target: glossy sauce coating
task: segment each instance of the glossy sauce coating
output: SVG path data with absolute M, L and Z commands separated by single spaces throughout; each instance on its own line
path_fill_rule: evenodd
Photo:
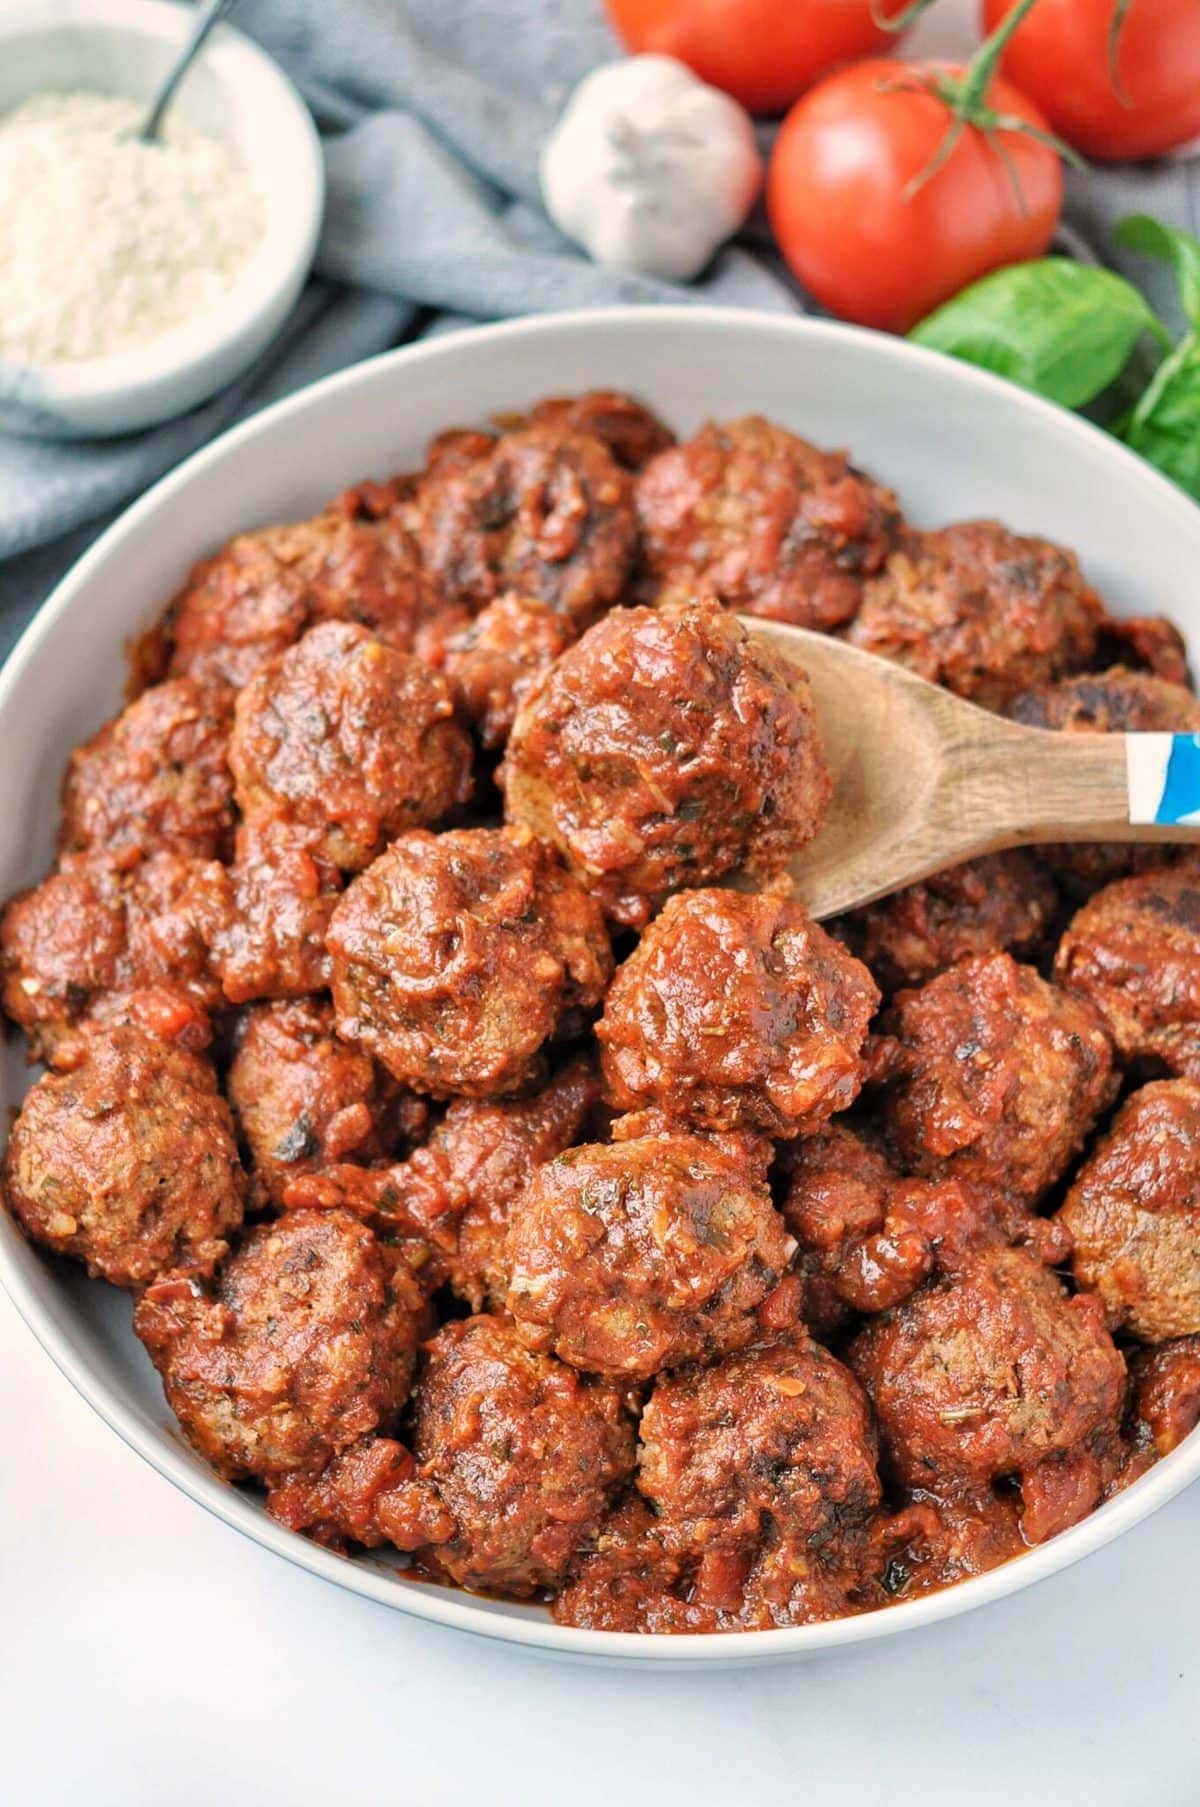
M 612 612 L 563 655 L 520 710 L 508 746 L 503 778 L 507 814 L 559 848 L 570 867 L 616 921 L 642 927 L 656 903 L 679 888 L 703 885 L 739 866 L 769 877 L 816 833 L 832 792 L 807 681 L 797 668 L 750 639 L 743 627 L 711 600 L 665 610 L 631 609 Z
M 611 975 L 611 951 L 600 910 L 541 844 L 519 829 L 407 833 L 352 883 L 334 913 L 327 939 L 333 963 L 332 984 L 339 1034 L 371 1051 L 400 1082 L 431 1095 L 487 1096 L 516 1090 L 533 1076 L 539 1051 L 572 1011 L 597 1004 Z
M 303 997 L 328 985 L 332 969 L 325 940 L 342 885 L 340 872 L 320 855 L 318 838 L 311 829 L 272 818 L 260 824 L 244 824 L 238 832 L 234 860 L 228 868 L 208 869 L 203 896 L 203 929 L 226 1001 L 235 1005 L 259 999 Z
M 524 1341 L 532 1348 L 549 1349 L 578 1369 L 641 1379 L 685 1362 L 711 1360 L 751 1340 L 755 1329 L 753 1314 L 787 1266 L 793 1248 L 764 1183 L 745 1162 L 708 1139 L 679 1130 L 572 1149 L 537 1170 L 512 1208 L 507 1249 L 512 1276 L 506 1304 Z
M 331 1457 L 374 1429 L 390 1427 L 407 1398 L 419 1341 L 426 1326 L 424 1301 L 407 1274 L 365 1225 L 344 1211 L 295 1212 L 249 1230 L 209 1291 L 190 1279 L 167 1278 L 147 1288 L 134 1311 L 134 1327 L 163 1378 L 167 1398 L 192 1444 L 225 1477 L 269 1480 L 320 1469 Z
M 3 1164 L 3 1187 L 9 1206 L 31 1237 L 58 1252 L 86 1261 L 89 1271 L 119 1286 L 138 1287 L 169 1269 L 209 1274 L 227 1252 L 229 1236 L 241 1225 L 245 1188 L 228 1105 L 218 1093 L 214 1070 L 197 1056 L 150 1039 L 132 1027 L 80 1038 L 69 1072 L 45 1074 L 29 1091 L 11 1134 Z
M 862 1080 L 861 1048 L 879 997 L 869 973 L 786 896 L 705 889 L 671 897 L 616 975 L 597 1029 L 607 1101 L 620 1111 L 655 1106 L 705 1129 L 755 1129 L 780 1137 L 811 1134 L 833 1114 L 852 1103 Z
M 449 638 L 438 660 L 461 716 L 471 724 L 483 749 L 492 752 L 505 746 L 522 703 L 574 638 L 570 625 L 545 602 L 509 591 L 500 596 Z
M 844 453 L 825 451 L 756 415 L 724 425 L 708 424 L 692 438 L 654 458 L 637 481 L 636 498 L 645 559 L 652 577 L 665 592 L 690 589 L 718 597 L 728 607 L 810 628 L 834 630 L 852 619 L 860 604 L 864 579 L 881 568 L 900 522 L 894 494 L 854 468 Z
M 881 575 L 866 588 L 862 608 L 847 637 L 857 646 L 888 658 L 986 707 L 1000 708 L 1019 691 L 1081 670 L 1093 655 L 1102 618 L 1098 600 L 1081 575 L 1073 555 L 1047 541 L 1016 535 L 994 521 L 972 521 L 925 533 L 909 532 Z

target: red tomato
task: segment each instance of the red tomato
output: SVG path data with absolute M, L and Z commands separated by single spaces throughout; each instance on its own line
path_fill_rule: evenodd
M 611 23 L 628 51 L 667 54 L 687 64 L 702 79 L 732 95 L 753 113 L 781 113 L 813 80 L 837 64 L 869 54 L 891 40 L 891 35 L 875 21 L 871 0 L 605 0 Z M 903 0 L 890 0 L 878 9 L 885 14 L 899 11 Z
M 963 74 L 949 65 L 877 59 L 831 75 L 797 103 L 780 129 L 768 171 L 767 204 L 774 233 L 793 272 L 816 299 L 844 319 L 895 331 L 904 331 L 959 289 L 999 266 L 1040 256 L 1048 246 L 1060 213 L 1063 187 L 1061 164 L 1053 149 L 1018 131 L 1002 131 L 994 142 L 968 124 L 945 162 L 917 186 L 954 122 L 947 104 L 928 88 L 931 81 Z M 990 107 L 1044 129 L 1044 121 L 1034 105 L 1004 81 L 994 79 L 987 96 Z
M 1101 160 L 1143 159 L 1159 156 L 1200 135 L 1200 0 L 1132 0 L 1117 38 L 1116 63 L 1121 93 L 1114 88 L 1109 39 L 1116 0 L 1038 0 L 1006 48 L 1002 67 L 1015 84 L 1040 106 L 1055 131 L 1089 157 Z M 989 32 L 1009 13 L 1014 0 L 983 0 L 983 19 Z

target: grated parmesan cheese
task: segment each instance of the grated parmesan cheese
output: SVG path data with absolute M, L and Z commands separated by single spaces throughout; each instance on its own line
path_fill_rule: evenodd
M 263 207 L 243 164 L 228 147 L 168 116 L 159 142 L 146 145 L 136 140 L 146 109 L 136 101 L 90 93 L 45 92 L 0 118 L 0 358 L 29 364 L 100 357 L 146 344 L 220 301 L 263 235 Z

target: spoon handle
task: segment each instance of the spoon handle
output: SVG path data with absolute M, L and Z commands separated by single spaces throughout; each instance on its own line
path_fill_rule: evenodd
M 162 120 L 183 78 L 214 27 L 232 8 L 235 0 L 209 0 L 198 5 L 189 36 L 155 99 L 139 133 L 140 141 L 148 143 L 157 139 Z
M 1129 819 L 1133 823 L 1180 829 L 1200 827 L 1200 735 L 1192 733 L 1145 733 L 1125 736 Z

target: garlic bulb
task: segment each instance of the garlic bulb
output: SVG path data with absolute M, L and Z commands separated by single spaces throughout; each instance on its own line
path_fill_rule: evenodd
M 603 266 L 685 281 L 696 275 L 743 221 L 759 191 L 762 168 L 749 115 L 731 98 L 701 81 L 681 63 L 661 55 L 639 55 L 601 67 L 581 80 L 542 153 L 541 182 L 546 208 L 561 231 L 580 244 Z

